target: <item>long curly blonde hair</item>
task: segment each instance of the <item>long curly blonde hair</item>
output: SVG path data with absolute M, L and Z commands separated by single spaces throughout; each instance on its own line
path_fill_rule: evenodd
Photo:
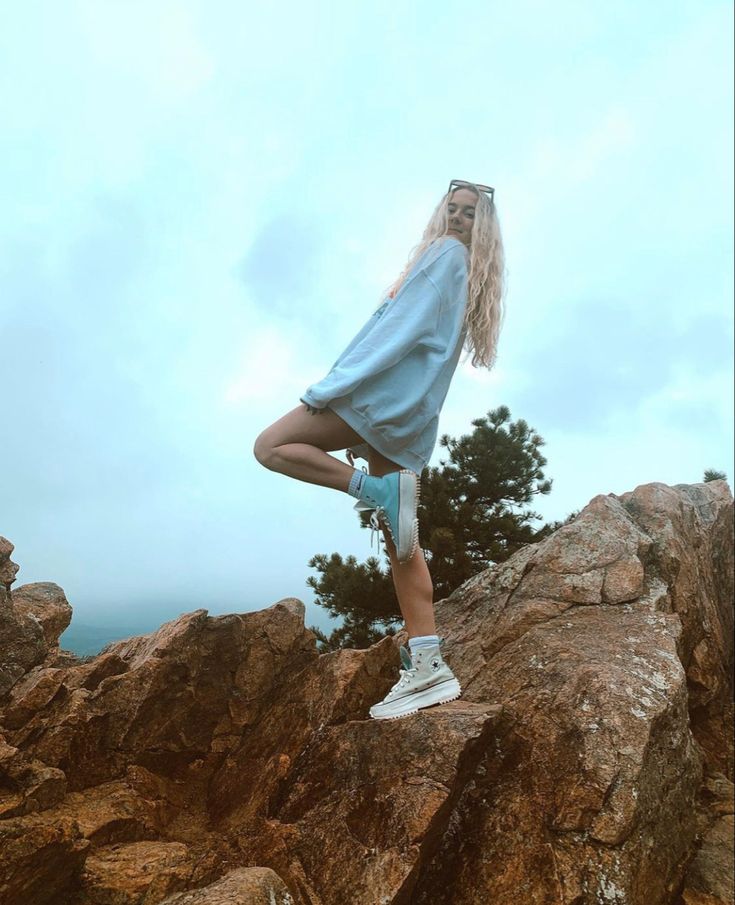
M 505 259 L 501 233 L 495 203 L 486 194 L 471 184 L 463 187 L 478 195 L 469 249 L 470 255 L 468 275 L 467 303 L 464 316 L 467 332 L 464 346 L 468 356 L 473 353 L 472 366 L 492 369 L 495 364 L 498 341 L 505 314 L 504 302 L 506 291 Z M 394 296 L 417 260 L 434 240 L 446 234 L 448 225 L 448 205 L 456 188 L 445 194 L 435 209 L 425 229 L 420 243 L 413 249 L 401 274 L 388 288 L 387 295 Z

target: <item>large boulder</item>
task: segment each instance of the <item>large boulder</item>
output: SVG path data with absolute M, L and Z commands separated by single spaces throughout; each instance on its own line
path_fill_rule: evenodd
M 7 905 L 22 903 L 26 905 L 59 905 L 73 900 L 80 888 L 82 870 L 91 845 L 84 839 L 75 821 L 69 818 L 53 820 L 46 815 L 31 814 L 24 816 L 0 820 L 0 904 Z
M 9 691 L 22 676 L 36 665 L 43 662 L 49 650 L 41 621 L 33 615 L 16 608 L 9 593 L 2 589 L 0 593 L 0 704 Z
M 47 665 L 57 660 L 62 653 L 59 648 L 59 637 L 70 623 L 72 610 L 61 588 L 52 582 L 27 584 L 11 592 L 19 566 L 9 558 L 15 546 L 8 540 L 0 535 L 0 702 L 10 689 L 24 674 L 38 664 Z
M 61 587 L 53 582 L 39 582 L 22 585 L 12 592 L 12 602 L 15 609 L 21 616 L 26 616 L 38 621 L 43 631 L 45 644 L 50 654 L 59 646 L 59 638 L 71 622 L 72 609 Z

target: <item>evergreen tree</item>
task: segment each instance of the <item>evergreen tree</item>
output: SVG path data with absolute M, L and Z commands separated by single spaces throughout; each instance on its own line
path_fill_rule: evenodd
M 709 482 L 715 480 L 726 480 L 726 473 L 713 469 L 706 469 L 704 473 L 703 482 Z
M 434 583 L 434 599 L 444 599 L 469 578 L 496 563 L 503 562 L 520 548 L 543 538 L 565 523 L 557 521 L 535 530 L 531 522 L 542 517 L 527 508 L 537 494 L 549 494 L 553 481 L 544 479 L 543 466 L 547 464 L 539 449 L 545 441 L 522 419 L 510 424 L 510 410 L 502 405 L 483 418 L 472 421 L 475 431 L 456 440 L 442 434 L 439 443 L 449 451 L 449 462 L 424 470 L 421 479 L 421 493 L 418 512 L 420 531 L 419 541 Z M 321 577 L 307 579 L 307 584 L 315 590 L 318 604 L 327 608 L 332 616 L 344 616 L 344 624 L 328 636 L 312 625 L 322 652 L 342 647 L 365 648 L 398 629 L 403 622 L 386 554 L 387 572 L 380 572 L 378 560 L 372 556 L 361 566 L 352 555 L 343 560 L 338 554 L 313 556 L 308 565 L 317 569 Z M 369 527 L 370 512 L 358 514 L 363 527 Z
M 343 625 L 332 631 L 328 637 L 314 625 L 310 627 L 320 641 L 319 650 L 323 652 L 345 647 L 363 649 L 378 641 L 387 634 L 395 634 L 394 623 L 401 618 L 399 606 L 390 572 L 382 572 L 379 567 L 379 560 L 373 556 L 369 556 L 365 564 L 358 564 L 356 558 L 351 555 L 344 560 L 339 554 L 333 553 L 329 558 L 323 554 L 317 554 L 309 560 L 308 565 L 317 569 L 321 576 L 318 580 L 311 576 L 307 578 L 307 584 L 315 590 L 318 604 L 327 609 L 332 617 L 344 616 Z
M 419 508 L 420 541 L 430 565 L 436 599 L 442 599 L 479 571 L 504 561 L 520 548 L 545 536 L 559 525 L 536 531 L 530 523 L 542 517 L 526 508 L 536 495 L 550 493 L 552 481 L 544 479 L 542 467 L 548 463 L 539 451 L 544 442 L 522 419 L 504 426 L 510 419 L 510 410 L 502 405 L 483 418 L 473 420 L 474 431 L 455 440 L 446 435 L 441 436 L 439 445 L 449 450 L 449 463 L 427 469 L 422 476 L 421 504 Z

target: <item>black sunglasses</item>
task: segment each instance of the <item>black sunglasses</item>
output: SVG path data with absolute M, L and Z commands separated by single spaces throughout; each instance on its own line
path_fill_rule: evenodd
M 472 183 L 462 180 L 452 180 L 449 185 L 449 188 L 447 194 L 449 195 L 454 188 L 459 188 L 466 187 L 475 188 L 489 194 L 490 200 L 492 203 L 494 200 L 494 188 L 480 184 Z

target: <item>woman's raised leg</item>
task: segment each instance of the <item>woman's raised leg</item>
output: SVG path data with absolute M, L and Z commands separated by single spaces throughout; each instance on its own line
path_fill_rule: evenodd
M 356 469 L 330 455 L 329 451 L 342 450 L 365 442 L 362 437 L 331 409 L 325 408 L 315 415 L 309 412 L 306 405 L 301 403 L 261 433 L 256 439 L 253 451 L 256 459 L 266 468 L 306 482 L 328 487 L 346 492 Z
M 387 528 L 383 528 L 384 541 L 391 561 L 391 569 L 396 593 L 409 638 L 436 634 L 433 601 L 433 582 L 420 546 L 417 547 L 412 557 L 407 562 L 399 562 L 393 541 Z M 399 471 L 401 467 L 378 453 L 373 447 L 369 447 L 369 474 L 380 477 L 390 472 Z

